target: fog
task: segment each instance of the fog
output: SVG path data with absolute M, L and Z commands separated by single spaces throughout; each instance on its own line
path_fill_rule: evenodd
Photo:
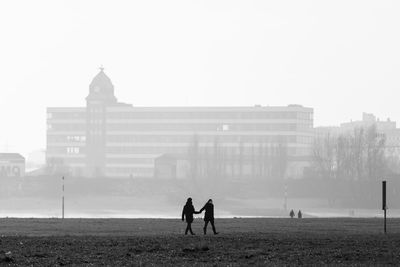
M 400 37 L 398 33 L 400 5 L 397 1 L 338 1 L 331 3 L 316 1 L 288 1 L 276 3 L 271 1 L 73 1 L 5 1 L 0 3 L 0 59 L 1 82 L 0 99 L 0 217 L 62 217 L 62 206 L 66 217 L 180 217 L 187 198 L 192 197 L 196 209 L 201 209 L 208 199 L 213 198 L 217 217 L 287 217 L 292 209 L 310 217 L 342 216 L 359 217 L 381 216 L 381 181 L 388 181 L 389 216 L 399 216 L 400 131 L 396 123 L 400 118 L 397 102 L 400 83 L 397 75 L 400 71 Z

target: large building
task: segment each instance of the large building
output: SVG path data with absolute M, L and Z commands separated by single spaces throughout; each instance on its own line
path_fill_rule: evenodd
M 102 68 L 89 85 L 89 94 L 86 98 L 86 107 L 53 107 L 47 109 L 47 146 L 46 155 L 47 165 L 56 169 L 60 168 L 68 170 L 72 175 L 119 177 L 172 177 L 177 178 L 215 176 L 245 177 L 250 176 L 265 176 L 300 177 L 304 169 L 309 163 L 313 138 L 313 109 L 295 105 L 276 107 L 263 106 L 243 107 L 138 107 L 118 102 L 114 94 L 114 86 Z

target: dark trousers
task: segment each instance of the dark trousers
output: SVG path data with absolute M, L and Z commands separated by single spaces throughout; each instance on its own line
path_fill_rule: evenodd
M 189 230 L 192 235 L 194 234 L 191 227 L 192 222 L 187 222 L 187 226 L 185 232 L 185 234 L 186 236 Z
M 210 219 L 212 220 L 205 220 L 204 229 L 203 227 L 204 233 L 205 235 L 206 233 L 208 224 L 210 221 L 210 223 L 212 227 L 213 233 L 215 234 L 217 233 L 215 227 L 214 223 L 214 219 Z

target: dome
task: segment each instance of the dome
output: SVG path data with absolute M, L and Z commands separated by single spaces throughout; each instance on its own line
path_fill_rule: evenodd
M 104 73 L 104 67 L 103 69 L 101 66 L 100 71 L 93 79 L 89 87 L 91 91 L 94 90 L 100 91 L 104 93 L 109 92 L 113 92 L 114 88 L 110 78 Z
M 89 86 L 89 94 L 87 98 L 87 100 L 99 100 L 104 101 L 108 103 L 114 103 L 117 101 L 114 95 L 114 87 L 112 83 L 110 78 L 105 74 L 104 69 L 103 67 L 100 67 L 100 71 L 93 79 Z

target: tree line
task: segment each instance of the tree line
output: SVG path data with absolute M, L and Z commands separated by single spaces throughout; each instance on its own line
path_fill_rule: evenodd
M 330 179 L 361 180 L 376 180 L 383 179 L 399 171 L 399 160 L 396 148 L 391 148 L 386 146 L 386 136 L 378 132 L 376 126 L 373 125 L 366 128 L 356 128 L 351 132 L 344 133 L 338 135 L 328 134 L 321 136 L 315 138 L 313 149 L 313 159 L 311 167 L 307 175 L 317 177 Z
M 217 178 L 221 179 L 228 178 L 234 178 L 251 177 L 261 179 L 283 178 L 286 172 L 288 161 L 288 152 L 286 142 L 271 143 L 261 138 L 258 142 L 247 143 L 240 141 L 228 145 L 220 140 L 217 136 L 213 142 L 212 146 L 204 146 L 200 144 L 200 139 L 198 135 L 194 135 L 191 143 L 188 149 L 189 175 L 192 179 L 205 178 Z

